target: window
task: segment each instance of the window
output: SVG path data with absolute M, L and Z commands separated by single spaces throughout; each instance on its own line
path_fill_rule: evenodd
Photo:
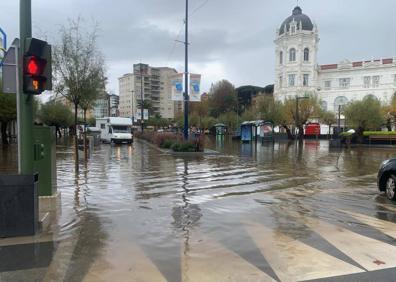
M 327 90 L 331 89 L 331 81 L 329 80 L 330 81 L 325 81 L 324 86 L 325 89 Z
M 280 50 L 279 57 L 280 55 L 279 60 L 279 64 L 282 65 L 283 63 L 283 52 L 281 51 Z
M 297 75 L 293 74 L 289 74 L 288 78 L 289 82 L 289 86 L 291 87 L 295 86 L 295 76 Z
M 296 31 L 296 26 L 293 24 L 291 24 L 291 32 L 293 35 Z
M 282 88 L 282 83 L 283 85 L 282 81 L 283 83 L 283 78 L 281 75 L 279 78 L 279 88 Z
M 371 77 L 369 76 L 364 76 L 363 81 L 364 79 L 364 88 L 370 88 L 371 82 Z
M 309 86 L 309 74 L 303 74 L 303 86 Z
M 309 50 L 310 49 L 306 48 L 304 50 L 304 61 L 307 62 L 309 61 Z
M 101 124 L 101 129 L 105 129 L 105 124 Z
M 296 61 L 296 49 L 292 48 L 291 50 L 290 48 L 289 55 L 289 61 L 292 62 Z
M 373 76 L 372 79 L 372 85 L 374 88 L 378 88 L 379 87 L 380 77 L 381 76 Z
M 338 96 L 334 101 L 334 112 L 340 112 L 338 111 L 343 108 L 341 107 L 345 105 L 348 103 L 348 99 L 344 96 Z
M 377 101 L 378 101 L 378 98 L 376 96 L 372 94 L 369 94 L 365 96 L 364 99 L 371 99 Z
M 350 78 L 340 78 L 339 81 L 339 85 L 341 89 L 348 89 L 350 86 Z
M 320 105 L 321 103 L 321 108 L 323 111 L 327 111 L 328 106 L 326 101 L 321 101 Z

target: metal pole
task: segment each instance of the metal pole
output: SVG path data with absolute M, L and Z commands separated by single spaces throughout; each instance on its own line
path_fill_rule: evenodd
M 339 136 L 341 130 L 340 123 L 340 117 L 341 109 L 341 105 L 339 105 L 338 108 L 338 125 L 337 136 Z
M 32 37 L 31 16 L 31 0 L 20 0 L 20 34 L 19 65 L 18 64 L 19 72 L 19 94 L 19 107 L 18 118 L 20 127 L 18 134 L 21 149 L 19 153 L 21 161 L 20 173 L 29 175 L 33 174 L 33 146 L 32 142 L 33 136 L 33 112 L 32 108 L 33 97 L 23 93 L 23 72 L 22 68 L 23 64 L 23 56 L 25 48 L 25 42 L 26 38 Z
M 7 36 L 3 29 L 0 27 L 0 33 L 2 34 L 3 38 L 3 47 L 6 51 L 7 49 Z
M 184 98 L 184 139 L 187 140 L 189 135 L 188 130 L 189 126 L 188 119 L 189 104 L 188 106 L 189 100 L 188 92 L 189 87 L 188 82 L 188 74 L 189 76 L 188 69 L 188 0 L 186 0 L 186 8 L 185 29 L 185 77 Z
M 107 111 L 108 109 L 108 115 L 106 116 L 111 117 L 111 108 L 110 101 L 111 103 L 111 98 L 110 94 L 107 94 L 107 99 L 108 107 Z
M 20 122 L 19 113 L 21 112 L 20 107 L 20 102 L 21 98 L 20 93 L 21 93 L 20 88 L 20 82 L 19 84 L 20 78 L 19 58 L 20 46 L 20 41 L 18 41 L 18 45 L 14 46 L 15 50 L 16 76 L 16 94 L 17 114 L 18 115 L 17 122 L 17 133 L 18 161 L 18 174 L 21 174 L 21 156 L 20 151 L 21 153 L 20 131 L 21 133 L 20 126 Z
M 144 112 L 143 105 L 144 107 L 143 99 L 144 101 L 143 88 L 143 76 L 142 69 L 142 65 L 140 62 L 140 68 L 141 84 L 141 130 L 143 133 L 144 129 Z
M 134 100 L 134 90 L 129 91 L 131 92 L 131 110 L 132 122 L 132 126 L 134 122 L 134 102 L 133 104 Z
M 296 97 L 296 138 L 298 138 L 298 134 L 300 133 L 298 131 L 299 127 L 298 129 L 299 119 L 298 104 L 299 97 L 297 95 Z

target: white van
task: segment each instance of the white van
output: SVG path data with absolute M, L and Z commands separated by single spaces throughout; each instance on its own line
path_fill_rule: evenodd
M 107 117 L 101 118 L 96 119 L 96 127 L 101 129 L 101 141 L 108 143 L 126 143 L 130 144 L 133 142 L 132 125 L 132 121 L 130 118 L 114 117 Z

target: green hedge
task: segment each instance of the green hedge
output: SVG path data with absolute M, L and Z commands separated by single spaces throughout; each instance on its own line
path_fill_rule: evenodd
M 340 136 L 345 137 L 354 135 L 352 134 L 354 133 L 347 132 L 344 132 L 340 133 Z
M 375 135 L 379 136 L 396 135 L 396 131 L 364 131 L 363 134 L 365 136 L 371 136 Z

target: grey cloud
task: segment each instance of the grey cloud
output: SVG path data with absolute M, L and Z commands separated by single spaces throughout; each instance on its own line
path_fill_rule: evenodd
M 133 63 L 140 61 L 159 66 L 165 64 L 183 71 L 184 51 L 182 44 L 173 44 L 178 32 L 183 25 L 185 0 L 55 0 L 33 0 L 33 25 L 35 34 L 47 34 L 49 39 L 55 39 L 60 25 L 64 24 L 68 18 L 82 17 L 88 21 L 97 21 L 101 29 L 99 44 L 107 60 L 110 89 L 118 90 L 118 76 L 131 71 Z M 289 16 L 296 3 L 296 0 L 210 0 L 190 17 L 190 59 L 195 71 L 199 72 L 201 66 L 208 74 L 202 73 L 204 78 L 204 89 L 209 87 L 212 81 L 220 77 L 228 79 L 237 85 L 248 84 L 264 85 L 274 81 L 274 47 L 275 31 L 285 18 Z M 345 58 L 356 60 L 392 56 L 396 56 L 396 37 L 393 36 L 393 14 L 396 9 L 396 1 L 386 0 L 326 0 L 304 0 L 299 3 L 305 13 L 311 17 L 318 26 L 320 32 L 319 63 L 335 63 Z M 0 1 L 0 11 L 8 11 L 0 17 L 0 26 L 8 31 L 10 38 L 17 36 L 18 24 L 18 0 Z M 190 0 L 190 12 L 207 0 Z M 178 39 L 183 40 L 183 31 Z

